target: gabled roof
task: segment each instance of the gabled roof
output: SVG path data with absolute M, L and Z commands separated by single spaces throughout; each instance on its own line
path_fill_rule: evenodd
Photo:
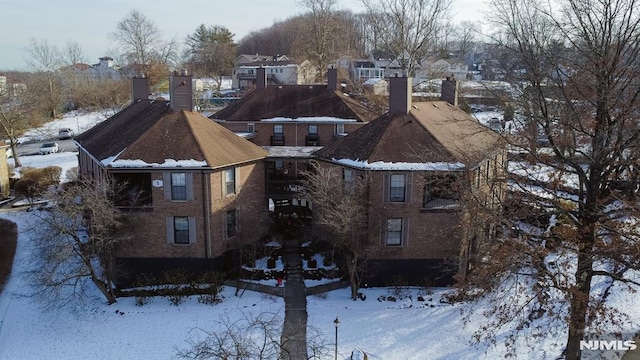
M 83 133 L 75 137 L 75 141 L 96 159 L 100 161 L 116 155 L 126 148 L 148 130 L 163 116 L 170 113 L 171 109 L 168 101 L 140 99 L 122 110 L 108 119 Z
M 257 89 L 244 96 L 241 100 L 230 105 L 214 114 L 209 118 L 230 121 L 257 121 L 279 117 L 291 118 L 312 117 L 331 117 L 343 119 L 352 119 L 362 122 L 367 122 L 373 119 L 378 115 L 359 103 L 337 91 L 328 90 L 326 86 L 292 85 L 283 85 L 279 86 L 268 86 L 263 89 Z
M 173 112 L 166 101 L 139 100 L 101 124 L 77 137 L 76 142 L 104 165 L 123 168 L 132 167 L 207 167 L 216 168 L 261 159 L 267 155 L 266 151 L 244 139 L 239 138 L 232 132 L 198 113 L 186 111 Z
M 201 162 L 205 166 L 216 168 L 252 161 L 263 158 L 268 154 L 266 150 L 252 143 L 237 136 L 232 132 L 213 121 L 197 113 L 182 110 L 182 111 L 165 115 L 154 125 L 138 139 L 129 146 L 112 163 L 115 167 L 118 161 L 139 160 L 147 164 L 167 164 L 167 166 L 176 162 L 189 161 Z
M 478 122 L 462 110 L 443 101 L 414 103 L 409 114 L 391 116 L 387 114 L 352 132 L 347 136 L 327 146 L 315 153 L 317 158 L 345 163 L 342 158 L 369 164 L 376 163 L 398 164 L 405 163 L 420 164 L 452 164 L 455 168 L 466 167 L 474 167 L 498 149 L 501 143 L 500 136 Z

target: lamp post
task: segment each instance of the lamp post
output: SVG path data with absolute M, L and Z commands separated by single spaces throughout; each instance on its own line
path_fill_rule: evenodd
M 335 325 L 335 360 L 337 360 L 337 356 L 338 338 L 338 327 L 340 322 L 337 316 L 336 319 L 333 321 Z

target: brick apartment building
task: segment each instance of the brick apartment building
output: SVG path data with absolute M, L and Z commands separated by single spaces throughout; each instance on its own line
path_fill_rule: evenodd
M 294 211 L 312 211 L 309 202 L 299 198 L 300 177 L 311 159 L 316 159 L 324 166 L 338 167 L 351 177 L 366 173 L 371 191 L 367 200 L 372 221 L 370 226 L 380 234 L 371 250 L 370 279 L 372 283 L 388 281 L 394 273 L 411 279 L 411 274 L 422 277 L 448 266 L 448 280 L 458 269 L 464 273 L 482 230 L 471 225 L 470 215 L 458 197 L 444 188 L 454 179 L 467 183 L 492 202 L 499 202 L 503 195 L 503 174 L 506 160 L 498 136 L 455 106 L 456 81 L 443 83 L 443 102 L 411 103 L 411 80 L 405 77 L 391 78 L 389 113 L 378 116 L 338 91 L 336 70 L 329 70 L 328 86 L 267 86 L 265 73 L 258 68 L 257 89 L 240 100 L 212 116 L 214 121 L 192 111 L 191 78 L 185 74 L 170 76 L 171 102 L 147 99 L 148 90 L 145 79 L 134 79 L 132 86 L 133 103 L 106 121 L 76 138 L 79 149 L 79 167 L 81 175 L 100 179 L 107 173 L 128 186 L 125 195 L 115 204 L 130 213 L 136 224 L 137 236 L 119 249 L 119 256 L 131 269 L 147 271 L 175 267 L 224 269 L 230 262 L 229 251 L 247 242 L 256 241 L 268 232 L 269 210 L 298 208 Z

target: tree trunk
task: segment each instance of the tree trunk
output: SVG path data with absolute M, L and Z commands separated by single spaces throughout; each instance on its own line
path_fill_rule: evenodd
M 16 145 L 13 140 L 11 143 L 11 148 L 12 154 L 14 161 L 14 165 L 16 168 L 22 166 L 17 150 L 17 145 Z
M 352 253 L 347 259 L 348 263 L 348 269 L 350 281 L 351 295 L 351 300 L 356 300 L 358 297 L 359 283 L 357 275 L 358 259 L 357 255 Z
M 576 282 L 574 288 L 570 290 L 570 295 L 569 334 L 567 338 L 567 345 L 565 349 L 565 360 L 580 360 L 581 353 L 580 346 L 580 340 L 584 340 L 584 331 L 586 327 L 587 317 L 587 310 L 589 307 L 589 295 L 591 291 L 592 268 L 593 264 L 591 253 L 591 246 L 586 249 L 582 249 L 578 255 L 578 265 L 575 276 Z

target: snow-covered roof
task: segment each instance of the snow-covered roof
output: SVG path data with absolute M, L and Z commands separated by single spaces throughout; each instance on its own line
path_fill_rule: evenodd
M 310 158 L 313 153 L 318 150 L 322 148 L 318 146 L 264 146 L 263 148 L 269 152 L 268 157 L 299 158 Z
M 386 82 L 387 81 L 381 78 L 372 78 L 370 79 L 369 79 L 362 84 L 365 86 L 373 86 L 377 84 L 382 81 Z
M 262 122 L 303 122 L 324 123 L 349 123 L 358 122 L 354 119 L 346 119 L 331 117 L 325 117 L 322 116 L 318 117 L 301 117 L 297 118 L 277 117 L 259 120 Z
M 356 160 L 350 159 L 334 159 L 332 161 L 339 164 L 352 167 L 369 170 L 398 170 L 421 171 L 457 171 L 464 170 L 465 165 L 459 162 L 452 163 L 446 162 L 430 162 L 420 163 L 398 162 L 384 162 L 380 161 L 371 163 L 357 159 Z
M 150 167 L 157 168 L 174 168 L 178 167 L 185 168 L 192 168 L 207 167 L 208 165 L 206 161 L 198 161 L 193 159 L 187 160 L 181 160 L 165 159 L 164 163 L 148 163 L 142 160 L 115 160 L 110 163 L 110 167 L 115 168 L 146 168 Z

